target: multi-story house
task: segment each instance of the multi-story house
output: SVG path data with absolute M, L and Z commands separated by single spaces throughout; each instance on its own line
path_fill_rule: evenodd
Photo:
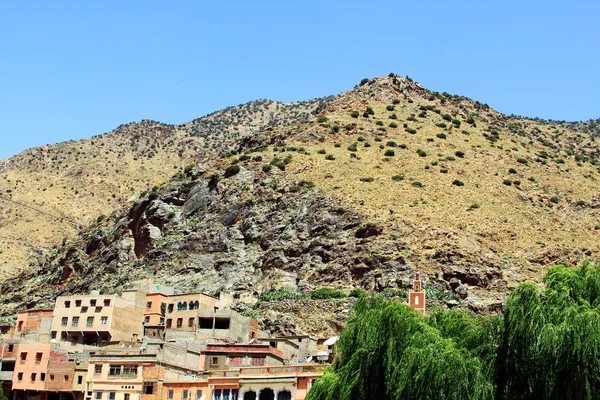
M 12 382 L 12 388 L 15 394 L 14 399 L 19 400 L 35 398 L 41 393 L 46 393 L 46 381 L 48 378 L 48 365 L 50 360 L 63 361 L 67 361 L 67 356 L 66 352 L 52 351 L 52 344 L 28 343 L 19 343 L 16 350 L 17 354 L 15 369 Z
M 68 344 L 72 346 L 82 345 L 95 346 L 102 346 L 114 341 L 135 341 L 141 338 L 142 328 L 144 292 L 128 291 L 121 296 L 113 295 L 102 295 L 97 292 L 93 292 L 89 295 L 61 296 L 57 298 L 55 305 L 51 336 L 58 342 Z

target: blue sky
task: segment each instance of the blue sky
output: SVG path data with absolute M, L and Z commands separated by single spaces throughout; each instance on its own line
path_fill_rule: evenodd
M 598 66 L 600 55 L 600 1 L 431 1 L 427 2 L 377 1 L 346 2 L 226 1 L 56 1 L 5 1 L 0 3 L 0 158 L 6 158 L 29 147 L 104 133 L 123 123 L 148 118 L 169 123 L 181 123 L 222 108 L 263 97 L 281 101 L 297 101 L 336 93 L 352 88 L 361 78 L 385 75 L 391 72 L 409 76 L 430 89 L 464 95 L 489 104 L 500 112 L 554 119 L 577 120 L 600 118 Z

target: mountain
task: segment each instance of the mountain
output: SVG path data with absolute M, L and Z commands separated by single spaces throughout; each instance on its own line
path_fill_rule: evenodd
M 339 330 L 348 309 L 348 299 L 314 305 L 306 296 L 317 289 L 363 290 L 403 296 L 417 270 L 423 273 L 431 302 L 468 307 L 480 313 L 500 310 L 505 293 L 524 280 L 540 281 L 549 265 L 597 258 L 600 250 L 599 150 L 595 136 L 572 130 L 559 123 L 504 115 L 472 99 L 428 90 L 412 80 L 391 74 L 385 78 L 365 79 L 352 90 L 330 98 L 288 105 L 266 101 L 235 107 L 180 126 L 169 126 L 147 121 L 122 127 L 101 137 L 58 145 L 68 167 L 35 148 L 11 160 L 4 173 L 25 176 L 28 186 L 11 178 L 14 200 L 35 204 L 41 193 L 30 188 L 48 185 L 48 179 L 62 179 L 64 209 L 53 203 L 54 213 L 62 212 L 72 219 L 87 219 L 87 227 L 39 255 L 24 272 L 7 279 L 0 288 L 1 314 L 10 315 L 20 308 L 50 304 L 55 296 L 94 288 L 109 291 L 161 282 L 186 290 L 233 292 L 240 310 L 262 318 L 263 327 L 304 333 L 317 326 L 329 333 Z M 112 185 L 92 197 L 88 174 L 65 174 L 93 157 L 90 148 L 100 149 L 96 159 L 109 152 L 112 173 L 105 162 L 96 164 L 93 170 Z M 64 196 L 70 189 L 86 194 L 87 206 Z M 16 223 L 40 226 L 23 218 L 4 223 L 9 232 Z M 112 165 L 125 157 L 132 171 Z M 77 145 L 87 152 L 74 155 Z
M 300 103 L 282 103 L 266 100 L 260 100 L 222 110 L 182 125 L 174 126 L 148 120 L 120 126 L 111 132 L 88 139 L 68 142 L 30 149 L 4 162 L 0 167 L 0 274 L 22 269 L 45 248 L 75 235 L 79 228 L 114 210 L 142 190 L 147 190 L 181 170 L 187 165 L 202 160 L 209 160 L 229 147 L 239 139 L 266 128 L 292 124 L 308 118 L 323 100 L 319 99 Z

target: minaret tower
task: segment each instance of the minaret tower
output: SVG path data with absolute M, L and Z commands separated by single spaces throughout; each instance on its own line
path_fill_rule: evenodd
M 413 288 L 409 292 L 409 306 L 414 309 L 424 314 L 426 309 L 426 294 L 422 287 L 422 282 L 420 278 L 420 272 L 416 272 L 416 277 L 413 283 Z

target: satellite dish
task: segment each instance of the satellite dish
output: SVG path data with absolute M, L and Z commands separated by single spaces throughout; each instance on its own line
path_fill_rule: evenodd
M 312 362 L 313 358 L 313 356 L 309 356 L 311 357 L 308 357 L 307 361 L 306 359 L 307 363 L 308 363 Z

